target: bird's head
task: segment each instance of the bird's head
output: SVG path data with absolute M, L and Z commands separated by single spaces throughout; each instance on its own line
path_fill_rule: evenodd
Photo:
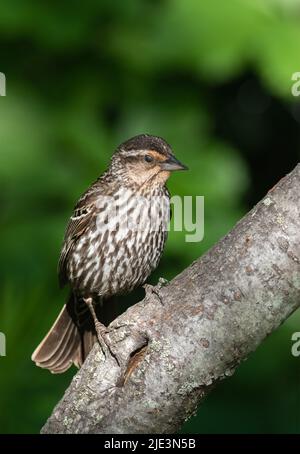
M 144 185 L 148 183 L 154 185 L 164 185 L 166 181 L 169 177 L 171 172 L 177 170 L 187 170 L 187 166 L 183 164 L 175 157 L 169 144 L 163 139 L 159 137 L 150 135 L 143 134 L 134 137 L 121 144 L 117 149 L 112 158 L 111 167 L 115 172 L 119 172 L 122 177 L 139 185 Z

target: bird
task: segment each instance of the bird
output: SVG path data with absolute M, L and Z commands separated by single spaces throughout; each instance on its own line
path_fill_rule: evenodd
M 170 217 L 170 195 L 166 183 L 172 172 L 178 170 L 187 170 L 187 166 L 181 163 L 175 156 L 170 145 L 162 137 L 146 134 L 139 134 L 120 144 L 112 155 L 108 168 L 80 197 L 74 209 L 66 228 L 58 265 L 58 274 L 60 287 L 70 286 L 69 297 L 50 330 L 32 354 L 32 359 L 36 365 L 55 373 L 65 372 L 72 364 L 80 368 L 97 339 L 103 352 L 115 356 L 106 337 L 107 329 L 99 319 L 99 309 L 110 297 L 127 293 L 144 284 L 159 262 L 166 242 Z

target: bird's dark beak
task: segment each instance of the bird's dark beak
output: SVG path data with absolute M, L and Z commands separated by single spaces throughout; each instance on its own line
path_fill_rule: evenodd
M 180 162 L 175 156 L 170 156 L 168 159 L 160 163 L 160 166 L 162 170 L 167 171 L 184 170 L 188 170 L 188 167 Z

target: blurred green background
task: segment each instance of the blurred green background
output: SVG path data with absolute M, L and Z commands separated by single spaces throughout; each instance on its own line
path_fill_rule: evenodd
M 38 432 L 73 376 L 75 369 L 57 377 L 34 366 L 30 359 L 30 355 L 47 330 L 63 304 L 65 293 L 58 290 L 56 267 L 65 225 L 77 198 L 104 169 L 113 150 L 119 143 L 133 135 L 146 132 L 163 136 L 173 147 L 178 157 L 190 167 L 190 171 L 172 177 L 169 186 L 174 195 L 205 195 L 205 238 L 200 244 L 184 243 L 184 233 L 171 232 L 164 257 L 152 281 L 161 276 L 171 279 L 224 235 L 277 180 L 297 164 L 300 153 L 300 108 L 296 98 L 291 95 L 292 74 L 300 70 L 300 0 L 197 0 L 57 1 L 11 0 L 1 2 L 0 27 L 0 69 L 7 77 L 7 97 L 0 97 L 0 158 L 1 244 L 0 329 L 7 337 L 7 356 L 0 358 L 0 433 Z M 186 423 L 183 433 L 227 433 L 300 432 L 300 359 L 291 355 L 291 334 L 300 330 L 300 316 L 297 312 L 243 364 L 232 378 L 221 383 L 200 408 L 197 416 Z

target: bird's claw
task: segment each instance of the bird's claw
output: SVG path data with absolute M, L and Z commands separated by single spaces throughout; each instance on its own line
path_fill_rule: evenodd
M 167 279 L 160 277 L 158 281 L 157 287 L 160 289 L 166 286 L 167 284 L 168 286 L 169 281 Z
M 163 278 L 159 278 L 158 284 L 155 286 L 154 286 L 150 284 L 144 284 L 143 288 L 145 289 L 146 294 L 146 298 L 147 298 L 149 294 L 155 294 L 162 305 L 164 305 L 163 299 L 162 298 L 160 294 L 160 289 L 168 284 L 168 282 L 167 280 Z
M 116 361 L 119 367 L 121 363 L 117 353 L 113 351 L 111 347 L 109 342 L 105 339 L 109 333 L 109 329 L 108 329 L 103 325 L 99 322 L 95 323 L 95 327 L 97 335 L 98 342 L 105 358 L 109 356 L 109 355 L 113 357 Z

